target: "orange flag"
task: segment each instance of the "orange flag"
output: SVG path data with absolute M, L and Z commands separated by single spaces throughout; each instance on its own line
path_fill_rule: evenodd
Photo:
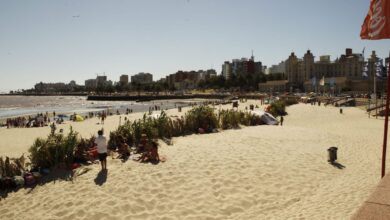
M 364 21 L 360 35 L 362 39 L 376 40 L 390 38 L 390 0 L 371 0 L 369 11 Z

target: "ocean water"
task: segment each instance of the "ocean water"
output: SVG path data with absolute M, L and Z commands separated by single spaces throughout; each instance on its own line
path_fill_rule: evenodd
M 33 115 L 47 112 L 51 113 L 54 111 L 58 114 L 74 114 L 72 113 L 86 114 L 89 112 L 96 112 L 109 109 L 112 113 L 118 110 L 123 113 L 128 108 L 133 110 L 133 112 L 148 111 L 149 107 L 157 105 L 162 109 L 160 110 L 173 108 L 176 106 L 186 106 L 193 102 L 201 102 L 198 100 L 165 100 L 146 102 L 124 101 L 88 101 L 87 97 L 73 96 L 0 96 L 0 119 L 20 116 L 25 115 Z

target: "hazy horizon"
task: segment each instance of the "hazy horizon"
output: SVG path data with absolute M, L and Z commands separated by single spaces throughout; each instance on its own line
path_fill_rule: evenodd
M 222 62 L 243 57 L 250 57 L 253 49 L 256 62 L 260 61 L 268 67 L 288 58 L 292 51 L 300 58 L 309 48 L 317 59 L 321 55 L 331 55 L 332 61 L 345 52 L 345 48 L 352 48 L 355 53 L 361 53 L 364 47 L 366 59 L 374 49 L 379 57 L 387 57 L 390 44 L 389 40 L 373 41 L 361 40 L 359 35 L 361 26 L 369 8 L 370 0 L 331 0 L 325 1 L 301 0 L 292 2 L 288 0 L 266 1 L 247 0 L 241 1 L 199 0 L 175 0 L 159 1 L 155 0 L 131 1 L 82 1 L 78 0 L 62 1 L 9 1 L 5 0 L 0 2 L 0 28 L 3 32 L 0 36 L 0 74 L 3 78 L 0 82 L 0 92 L 7 92 L 11 90 L 32 88 L 36 82 L 67 82 L 74 80 L 79 84 L 84 84 L 84 80 L 96 77 L 96 73 L 105 73 L 110 81 L 118 81 L 121 74 L 133 75 L 140 72 L 152 72 L 154 81 L 179 70 L 194 70 L 214 68 L 220 75 Z

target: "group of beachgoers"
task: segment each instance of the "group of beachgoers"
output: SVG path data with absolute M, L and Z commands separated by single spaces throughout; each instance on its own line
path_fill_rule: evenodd
M 40 113 L 36 114 L 38 115 L 32 116 L 26 116 L 28 117 L 23 116 L 14 118 L 7 118 L 5 122 L 5 126 L 8 128 L 17 128 L 36 127 L 40 127 L 47 126 L 50 122 L 50 118 L 48 112 L 44 113 L 46 114 Z
M 134 155 L 133 160 L 146 163 L 147 162 L 153 163 L 155 164 L 162 161 L 159 155 L 158 150 L 158 142 L 155 140 L 149 141 L 146 134 L 142 134 L 140 142 L 135 148 L 130 148 L 130 146 L 126 143 L 126 139 L 123 137 L 118 137 L 117 143 L 114 149 L 108 149 L 108 143 L 107 139 L 104 135 L 103 130 L 99 130 L 97 135 L 88 146 L 86 149 L 84 146 L 77 146 L 75 153 L 74 162 L 78 164 L 81 163 L 93 162 L 99 159 L 101 166 L 102 170 L 107 170 L 107 158 L 109 152 L 113 159 L 120 159 L 124 162 L 128 160 L 132 154 Z

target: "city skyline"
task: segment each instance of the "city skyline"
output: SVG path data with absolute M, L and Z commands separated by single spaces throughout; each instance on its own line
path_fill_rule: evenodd
M 148 72 L 153 74 L 155 80 L 180 70 L 216 69 L 221 74 L 221 64 L 234 58 L 249 57 L 254 49 L 255 60 L 260 61 L 268 67 L 286 59 L 292 51 L 300 58 L 309 49 L 314 52 L 317 60 L 320 55 L 330 55 L 332 60 L 341 55 L 346 48 L 352 48 L 355 53 L 360 53 L 365 48 L 366 58 L 374 49 L 381 58 L 387 57 L 390 43 L 385 41 L 364 41 L 360 39 L 359 32 L 369 4 L 369 0 L 323 1 L 298 1 L 293 4 L 287 0 L 273 1 L 173 1 L 115 1 L 110 4 L 102 1 L 87 2 L 77 1 L 39 2 L 41 3 L 5 1 L 0 2 L 0 27 L 3 33 L 0 37 L 0 74 L 2 78 L 0 85 L 0 92 L 18 89 L 28 89 L 38 82 L 68 82 L 75 79 L 78 84 L 83 84 L 84 80 L 92 77 L 97 73 L 106 73 L 110 79 L 117 81 L 122 74 L 133 75 L 140 72 Z

